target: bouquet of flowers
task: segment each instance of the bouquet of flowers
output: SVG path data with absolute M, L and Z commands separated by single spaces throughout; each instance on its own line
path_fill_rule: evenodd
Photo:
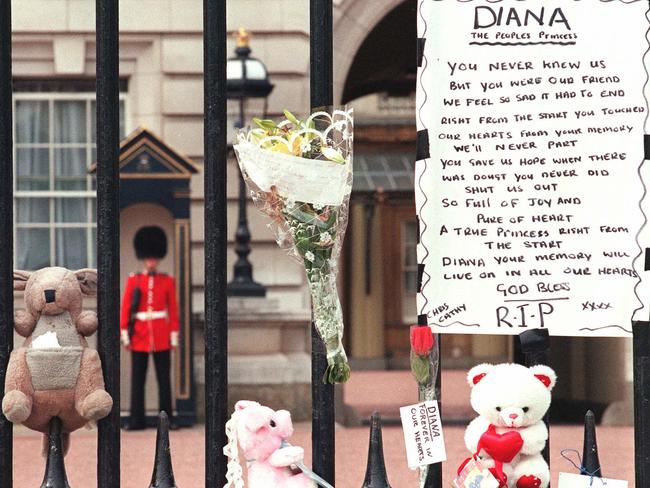
M 413 325 L 410 329 L 411 352 L 410 354 L 411 370 L 418 384 L 419 400 L 421 402 L 433 400 L 437 399 L 435 387 L 436 379 L 438 373 L 439 355 L 434 336 L 430 327 L 426 325 L 422 326 L 418 325 Z M 420 487 L 424 487 L 429 470 L 427 465 L 420 468 L 419 479 Z
M 304 121 L 285 110 L 286 119 L 279 123 L 269 120 L 252 119 L 257 127 L 240 132 L 235 149 L 242 174 L 257 207 L 271 218 L 269 226 L 274 232 L 278 245 L 305 266 L 312 302 L 313 320 L 327 351 L 328 367 L 323 381 L 327 383 L 343 383 L 349 378 L 350 370 L 342 343 L 343 327 L 343 316 L 336 286 L 337 264 L 347 224 L 349 198 L 352 187 L 352 164 L 353 122 L 351 110 L 335 110 L 331 114 L 323 111 L 315 112 Z

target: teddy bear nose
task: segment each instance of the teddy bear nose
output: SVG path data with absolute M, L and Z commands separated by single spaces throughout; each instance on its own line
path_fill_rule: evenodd
M 514 419 L 518 418 L 518 414 L 514 413 L 513 413 L 508 416 L 512 419 Z
M 46 303 L 51 303 L 55 302 L 56 291 L 52 289 L 47 289 L 49 290 L 44 290 L 45 299 Z

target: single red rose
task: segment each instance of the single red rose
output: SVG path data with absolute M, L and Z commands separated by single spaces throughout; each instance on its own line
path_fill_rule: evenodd
M 429 354 L 434 345 L 434 338 L 431 329 L 427 326 L 411 326 L 410 332 L 411 348 L 418 356 L 425 356 Z

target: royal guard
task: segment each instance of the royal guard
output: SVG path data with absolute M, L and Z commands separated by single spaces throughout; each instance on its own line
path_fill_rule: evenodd
M 159 410 L 168 413 L 171 429 L 178 428 L 173 414 L 170 373 L 171 351 L 178 346 L 179 326 L 175 282 L 172 276 L 157 271 L 158 263 L 167 255 L 167 239 L 163 230 L 155 225 L 138 229 L 134 239 L 134 245 L 137 258 L 143 262 L 143 271 L 131 274 L 127 281 L 121 309 L 121 342 L 126 349 L 131 351 L 132 376 L 130 421 L 126 430 L 141 430 L 146 428 L 145 413 L 145 380 L 150 355 L 153 355 L 159 392 Z

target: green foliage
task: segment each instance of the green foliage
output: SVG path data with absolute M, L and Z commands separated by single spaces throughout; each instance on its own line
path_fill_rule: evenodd
M 340 359 L 340 356 L 337 356 L 332 364 L 329 364 L 324 375 L 323 379 L 323 383 L 328 384 L 344 383 L 348 381 L 351 371 L 349 364 L 345 361 Z
M 269 119 L 265 119 L 253 118 L 253 122 L 261 128 L 269 132 L 273 133 L 277 132 L 278 128 L 274 121 Z
M 411 368 L 413 375 L 418 383 L 418 384 L 423 385 L 427 384 L 429 380 L 430 374 L 430 367 L 429 360 L 428 356 L 424 356 L 413 354 L 411 360 Z
M 286 118 L 288 120 L 292 123 L 297 127 L 301 127 L 303 124 L 289 111 L 285 109 L 284 111 L 283 111 Z

